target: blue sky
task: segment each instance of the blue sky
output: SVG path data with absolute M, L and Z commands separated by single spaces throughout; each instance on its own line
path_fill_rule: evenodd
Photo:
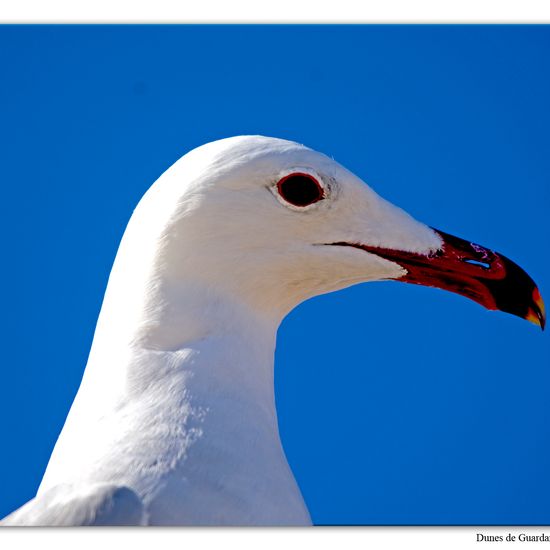
M 298 141 L 332 156 L 370 184 L 376 191 L 430 225 L 501 251 L 527 270 L 550 300 L 549 243 L 550 169 L 550 27 L 538 26 L 250 26 L 0 27 L 0 152 L 3 313 L 2 319 L 0 517 L 33 497 L 82 376 L 107 280 L 122 233 L 136 203 L 156 178 L 185 152 L 210 140 L 241 134 L 264 134 Z M 366 284 L 310 300 L 291 313 L 280 328 L 276 358 L 276 396 L 284 448 L 316 524 L 550 524 L 550 398 L 549 334 L 513 316 L 487 311 L 462 297 L 434 289 L 387 282 Z

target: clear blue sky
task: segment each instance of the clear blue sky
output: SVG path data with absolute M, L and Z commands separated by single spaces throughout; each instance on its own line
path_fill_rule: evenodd
M 426 223 L 503 252 L 527 270 L 550 301 L 549 227 L 550 185 L 550 28 L 537 26 L 285 27 L 162 26 L 140 27 L 30 27 L 0 26 L 0 149 L 2 278 L 0 517 L 33 496 L 81 379 L 111 265 L 131 210 L 154 180 L 185 152 L 208 141 L 237 134 L 261 134 L 299 141 L 334 157 L 386 197 Z M 366 284 L 311 300 L 293 311 L 280 328 L 276 358 L 276 394 L 283 445 L 316 524 L 550 524 L 550 335 L 515 317 L 487 311 L 465 298 L 438 290 L 389 282 Z

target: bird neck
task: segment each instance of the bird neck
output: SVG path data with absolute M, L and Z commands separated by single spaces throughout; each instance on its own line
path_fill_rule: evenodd
M 149 314 L 139 316 L 132 336 L 120 332 L 109 314 L 100 319 L 83 381 L 53 455 L 40 492 L 70 477 L 98 481 L 123 481 L 139 493 L 149 507 L 152 522 L 202 524 L 280 524 L 309 523 L 309 516 L 280 442 L 275 404 L 273 366 L 277 320 L 260 315 L 243 305 L 196 286 L 175 289 L 165 282 L 155 286 L 143 303 Z M 68 465 L 75 470 L 70 475 Z

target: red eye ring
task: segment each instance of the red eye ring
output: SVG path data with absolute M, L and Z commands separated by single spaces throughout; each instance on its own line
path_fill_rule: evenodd
M 277 184 L 277 191 L 282 199 L 293 206 L 303 208 L 320 201 L 325 198 L 325 191 L 323 187 L 315 177 L 310 174 L 301 172 L 294 172 L 283 177 Z

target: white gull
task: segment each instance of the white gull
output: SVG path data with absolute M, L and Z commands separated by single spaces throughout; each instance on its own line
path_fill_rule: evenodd
M 82 383 L 56 445 L 36 497 L 3 520 L 4 525 L 305 525 L 312 521 L 284 453 L 279 437 L 274 397 L 273 360 L 277 328 L 287 313 L 305 299 L 361 282 L 393 278 L 443 288 L 466 295 L 490 309 L 502 309 L 544 325 L 543 303 L 531 279 L 513 263 L 494 252 L 429 228 L 378 196 L 370 187 L 331 158 L 293 142 L 255 135 L 220 140 L 195 149 L 176 162 L 147 192 L 132 215 L 113 266 Z

